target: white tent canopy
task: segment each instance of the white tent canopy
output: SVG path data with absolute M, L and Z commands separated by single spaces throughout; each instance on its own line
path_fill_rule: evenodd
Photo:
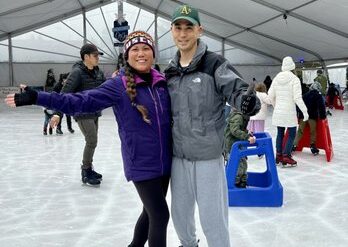
M 159 63 L 166 64 L 176 51 L 169 32 L 171 14 L 176 7 L 183 3 L 187 3 L 199 9 L 201 22 L 205 31 L 203 39 L 207 42 L 210 49 L 223 55 L 245 75 L 248 71 L 253 70 L 249 77 L 261 74 L 274 74 L 279 68 L 282 58 L 289 55 L 298 63 L 313 64 L 321 66 L 339 62 L 345 62 L 348 57 L 348 28 L 347 24 L 348 0 L 291 0 L 226 0 L 205 1 L 193 0 L 184 2 L 173 0 L 127 0 L 124 12 L 132 28 L 143 29 L 155 35 L 154 22 L 158 23 L 156 27 L 158 40 Z M 114 63 L 117 56 L 117 50 L 113 47 L 110 33 L 117 8 L 117 3 L 109 0 L 1 0 L 0 21 L 0 51 L 6 58 L 12 55 L 6 50 L 10 45 L 17 49 L 26 46 L 15 39 L 28 32 L 36 32 L 31 36 L 48 34 L 37 30 L 52 24 L 61 22 L 61 26 L 66 24 L 66 20 L 82 15 L 87 21 L 86 28 L 81 27 L 79 31 L 71 28 L 69 37 L 73 36 L 73 32 L 86 36 L 83 32 L 96 33 L 93 37 L 87 37 L 94 42 L 99 37 L 103 42 L 99 41 L 98 47 L 104 50 L 107 54 L 105 62 Z M 65 59 L 70 56 L 69 63 L 73 59 L 79 59 L 77 50 L 84 41 L 81 37 L 77 42 L 70 41 L 70 46 L 53 52 L 57 55 L 66 55 Z M 0 63 L 0 72 L 7 70 L 6 64 L 2 67 Z M 58 39 L 63 35 L 62 31 L 59 36 L 49 35 Z M 40 45 L 45 48 L 45 41 Z M 97 26 L 104 24 L 104 28 Z
M 345 60 L 348 56 L 348 26 L 346 25 L 348 18 L 346 14 L 348 10 L 348 2 L 345 0 L 319 0 L 315 1 L 303 0 L 288 1 L 270 0 L 239 0 L 227 1 L 221 0 L 209 1 L 191 0 L 189 3 L 200 10 L 202 24 L 208 34 L 222 40 L 231 45 L 259 55 L 263 55 L 273 61 L 279 62 L 285 55 L 290 55 L 296 60 L 312 61 L 329 60 Z M 177 1 L 129 1 L 128 2 L 157 13 L 162 16 L 169 18 L 174 8 L 183 2 Z

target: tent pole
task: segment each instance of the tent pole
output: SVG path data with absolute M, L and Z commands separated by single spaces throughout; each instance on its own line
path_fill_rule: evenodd
M 9 86 L 14 86 L 14 82 L 13 65 L 13 57 L 12 40 L 12 36 L 10 32 L 8 35 L 8 46 L 9 62 Z
M 83 37 L 84 41 L 83 39 L 83 44 L 86 44 L 87 42 L 87 37 L 86 22 L 86 11 L 83 7 L 82 11 L 83 21 Z
M 222 38 L 221 43 L 222 46 L 221 53 L 222 56 L 225 57 L 225 38 Z

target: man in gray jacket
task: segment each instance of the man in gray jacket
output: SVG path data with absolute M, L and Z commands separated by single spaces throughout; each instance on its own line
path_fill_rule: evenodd
M 98 68 L 99 56 L 104 54 L 100 53 L 95 45 L 91 44 L 84 44 L 80 50 L 80 55 L 82 60 L 74 64 L 73 68 L 67 79 L 66 83 L 61 92 L 66 93 L 74 93 L 95 88 L 102 84 L 105 80 L 104 73 Z M 96 146 L 97 146 L 98 124 L 98 119 L 101 115 L 101 112 L 94 112 L 96 113 L 79 114 L 74 116 L 74 118 L 77 122 L 79 127 L 85 138 L 85 144 L 81 168 L 81 172 L 82 182 L 89 185 L 99 185 L 102 178 L 102 175 L 93 170 L 93 158 Z
M 183 247 L 198 247 L 197 241 L 194 217 L 195 206 L 196 202 L 199 210 L 200 221 L 208 243 L 209 247 L 229 247 L 227 187 L 224 164 L 222 156 L 224 125 L 225 127 L 224 109 L 226 102 L 238 109 L 244 114 L 253 115 L 259 110 L 260 104 L 254 93 L 246 95 L 248 84 L 242 80 L 238 73 L 225 58 L 207 50 L 207 46 L 199 38 L 203 32 L 197 10 L 188 5 L 182 5 L 176 9 L 172 17 L 171 31 L 175 43 L 178 48 L 177 54 L 171 62 L 165 72 L 167 78 L 171 102 L 173 122 L 173 139 L 174 153 L 171 178 L 172 206 L 171 210 L 174 226 Z

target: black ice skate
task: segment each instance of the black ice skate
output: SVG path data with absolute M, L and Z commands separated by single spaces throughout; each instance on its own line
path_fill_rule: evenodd
M 102 174 L 100 174 L 94 170 L 92 168 L 92 174 L 96 179 L 101 180 L 102 180 Z
M 310 149 L 313 155 L 315 156 L 319 154 L 319 150 L 316 146 L 315 144 L 311 144 L 310 147 Z
M 94 172 L 91 167 L 86 169 L 81 169 L 81 178 L 83 183 L 88 185 L 95 186 L 99 186 L 101 182 L 100 181 L 100 180 L 95 177 L 93 172 Z
M 243 181 L 242 181 L 238 183 L 235 183 L 235 187 L 238 188 L 246 188 L 247 187 L 247 183 Z
M 59 135 L 63 135 L 63 133 L 61 129 L 59 128 L 56 129 L 56 134 Z

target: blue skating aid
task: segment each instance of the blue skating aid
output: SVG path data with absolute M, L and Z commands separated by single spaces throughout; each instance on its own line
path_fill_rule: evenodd
M 271 136 L 266 132 L 264 133 L 255 133 L 256 140 L 256 144 L 251 144 L 247 141 L 239 141 L 234 143 L 231 149 L 229 160 L 226 167 L 226 172 L 228 187 L 228 192 L 229 206 L 263 207 L 280 207 L 283 203 L 283 188 L 279 180 L 275 163 Z M 239 161 L 241 157 L 251 156 L 252 155 L 265 155 L 266 163 L 266 171 L 261 173 L 253 172 L 248 172 L 247 188 L 239 188 L 235 187 L 235 179 L 237 172 Z

